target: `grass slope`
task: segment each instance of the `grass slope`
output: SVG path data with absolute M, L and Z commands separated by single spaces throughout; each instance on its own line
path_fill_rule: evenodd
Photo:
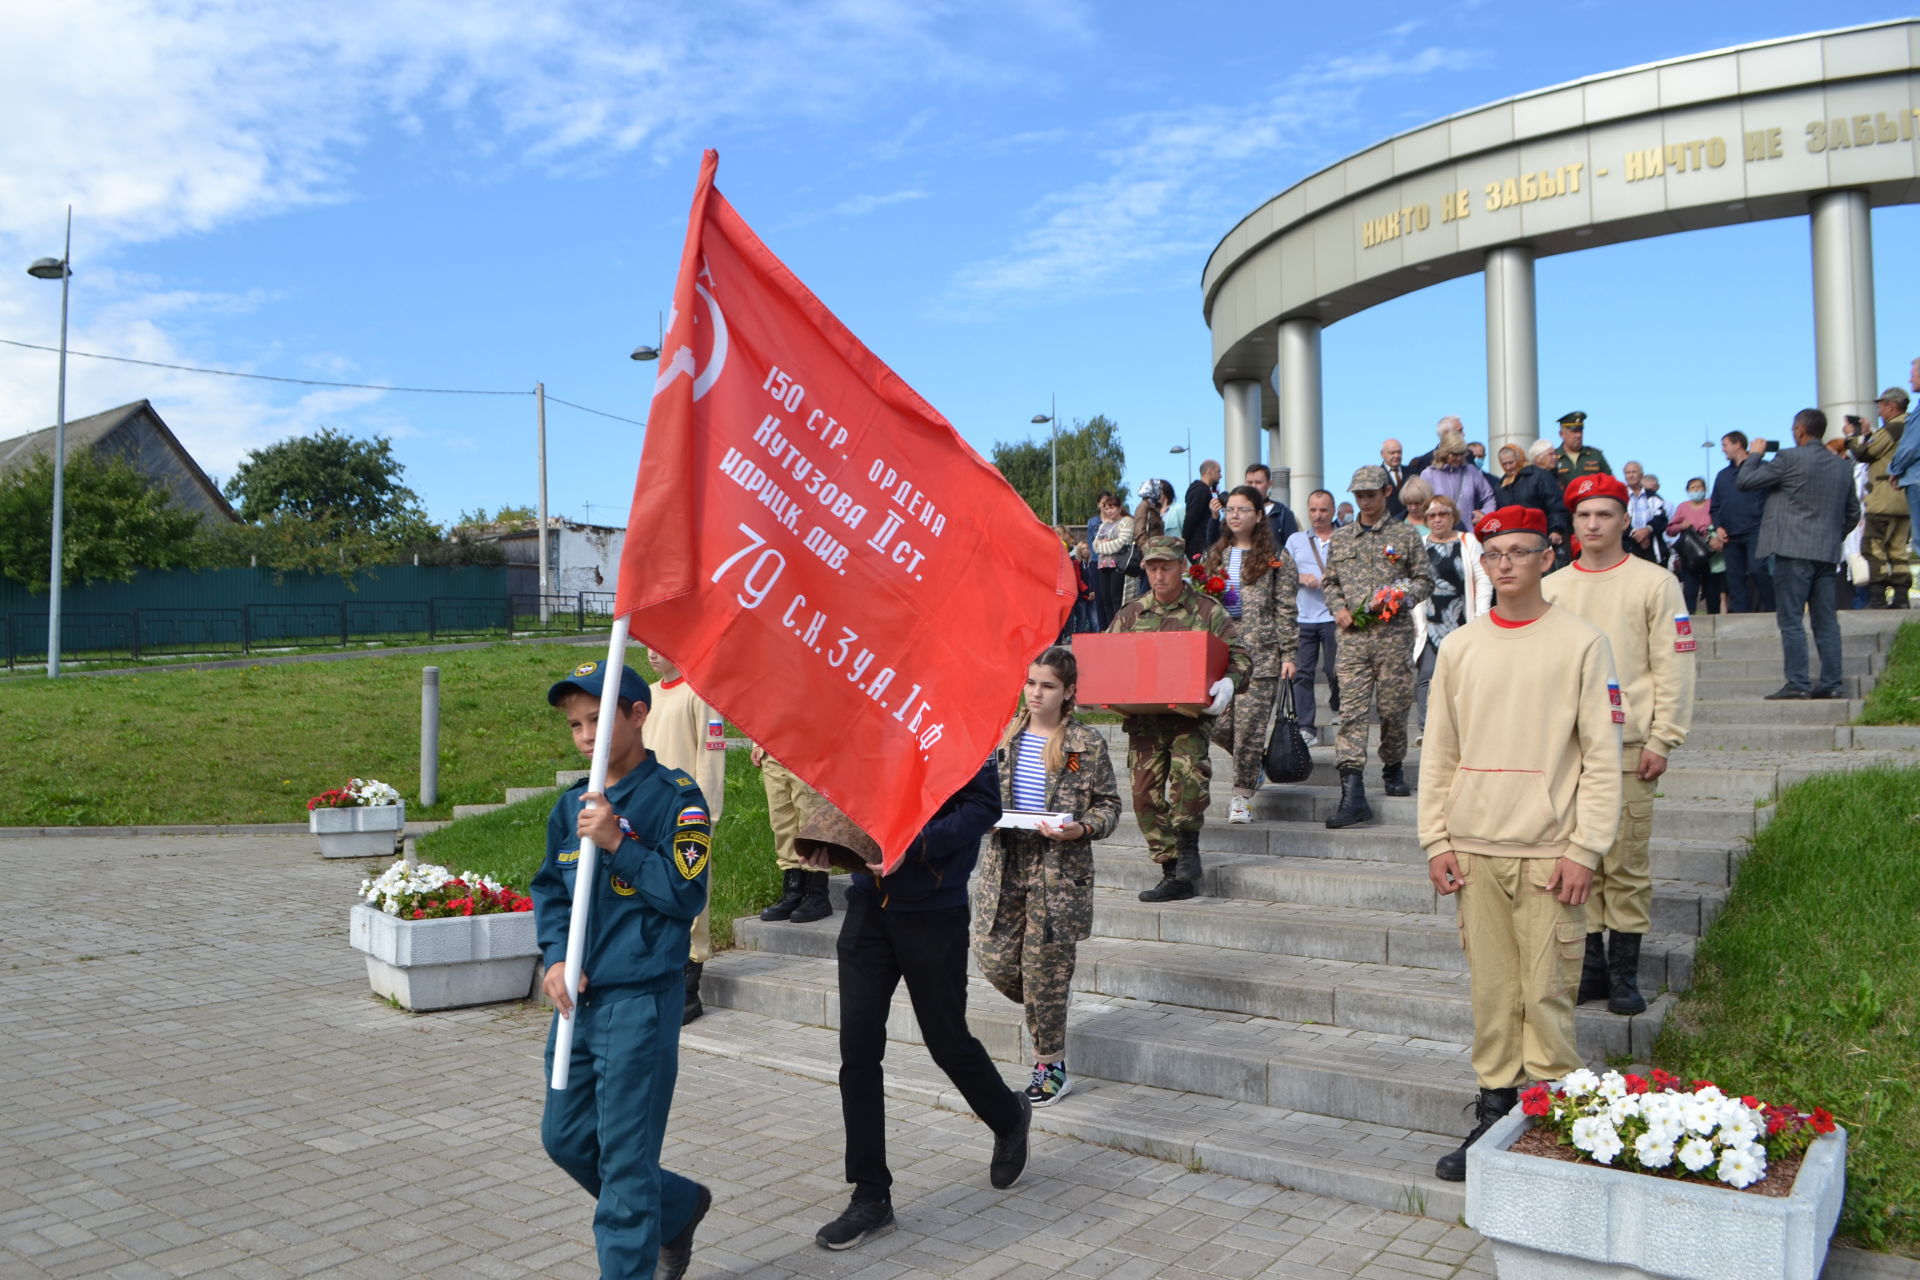
M 506 644 L 466 651 L 205 671 L 179 671 L 5 683 L 0 694 L 0 826 L 305 821 L 305 799 L 354 776 L 380 778 L 403 792 L 412 818 L 449 817 L 452 804 L 498 802 L 505 787 L 533 785 L 578 762 L 562 720 L 544 701 L 549 684 L 595 651 L 577 646 Z M 441 668 L 440 801 L 430 810 L 417 804 L 421 669 L 428 664 Z
M 1850 1132 L 1847 1198 L 1839 1232 L 1870 1247 L 1920 1254 L 1920 769 L 1883 768 L 1820 777 L 1790 789 L 1744 863 L 1725 910 L 1700 944 L 1692 989 L 1666 1025 L 1654 1061 L 1683 1078 L 1709 1078 L 1730 1091 L 1831 1109 Z
M 1901 725 L 1920 724 L 1920 623 L 1908 622 L 1900 627 L 1888 656 L 1887 666 L 1867 698 L 1859 722 L 1868 725 Z
M 726 795 L 719 824 L 715 827 L 710 876 L 710 931 L 715 951 L 732 946 L 732 922 L 742 915 L 755 914 L 778 896 L 780 875 L 775 866 L 768 808 L 759 770 L 752 766 L 745 750 L 728 751 Z M 557 792 L 454 823 L 420 838 L 416 845 L 420 859 L 463 871 L 475 871 L 525 890 L 544 857 L 547 820 Z

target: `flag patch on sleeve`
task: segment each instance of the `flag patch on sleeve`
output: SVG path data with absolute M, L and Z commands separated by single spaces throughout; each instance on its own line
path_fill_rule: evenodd
M 1696 645 L 1689 615 L 1682 613 L 1675 616 L 1676 639 L 1675 652 L 1696 652 Z
M 682 830 L 676 833 L 673 842 L 673 864 L 685 880 L 694 880 L 706 869 L 710 852 L 710 838 L 704 831 Z
M 704 809 L 698 806 L 690 805 L 682 809 L 677 821 L 677 826 L 704 825 L 708 824 L 708 817 Z
M 1615 724 L 1624 724 L 1626 719 L 1624 711 L 1623 696 L 1617 681 L 1609 680 L 1608 685 L 1608 692 L 1612 719 Z

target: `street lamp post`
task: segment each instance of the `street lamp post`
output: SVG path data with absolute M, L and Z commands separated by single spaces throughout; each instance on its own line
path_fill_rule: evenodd
M 1050 393 L 1050 411 L 1048 415 L 1034 415 L 1030 422 L 1036 425 L 1043 423 L 1051 424 L 1050 446 L 1052 514 L 1051 524 L 1057 527 L 1059 523 L 1058 471 L 1057 452 L 1058 429 L 1057 412 L 1057 394 Z
M 537 470 L 537 514 L 538 616 L 544 628 L 549 618 L 549 576 L 547 463 L 544 382 L 537 381 L 535 386 L 538 465 Z
M 53 455 L 53 477 L 47 675 L 56 679 L 60 673 L 64 521 L 64 432 L 69 304 L 71 267 L 71 209 L 69 205 L 64 252 L 61 259 L 40 258 L 27 267 L 29 274 L 40 279 L 59 279 L 62 283 L 62 301 L 56 422 Z

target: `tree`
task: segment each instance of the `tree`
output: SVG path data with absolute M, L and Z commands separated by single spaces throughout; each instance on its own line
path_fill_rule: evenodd
M 1117 424 L 1101 414 L 1089 420 L 1076 420 L 1072 427 L 1060 430 L 1057 442 L 1060 520 L 1066 525 L 1083 524 L 1097 511 L 1096 495 L 1104 488 L 1118 493 L 1125 467 L 1124 449 L 1118 438 Z M 1040 439 L 994 444 L 992 462 L 1043 522 L 1050 520 L 1052 508 L 1053 443 L 1049 434 Z
M 64 582 L 127 581 L 140 569 L 163 569 L 195 565 L 199 560 L 202 523 L 199 515 L 178 505 L 164 487 L 153 484 L 124 457 L 79 449 L 66 462 L 63 480 L 62 578 Z M 0 478 L 0 572 L 37 594 L 48 589 L 51 564 L 53 464 L 52 455 L 44 455 Z
M 404 468 L 393 456 L 391 441 L 382 436 L 363 442 L 324 428 L 315 436 L 297 436 L 251 452 L 223 488 L 245 522 L 260 525 L 279 515 L 305 521 L 328 519 L 340 530 L 392 539 L 402 526 L 425 521 L 416 494 L 402 483 Z

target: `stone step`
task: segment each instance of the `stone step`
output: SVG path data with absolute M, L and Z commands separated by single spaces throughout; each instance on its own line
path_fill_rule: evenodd
M 1462 1108 L 1475 1094 L 1467 1044 L 1117 997 L 1076 994 L 1069 1005 L 1068 1060 L 1077 1073 L 1350 1120 L 1442 1132 L 1461 1127 Z M 702 997 L 716 1006 L 837 1029 L 839 1012 L 835 961 L 737 950 L 714 956 L 703 972 Z M 995 1059 L 1011 1063 L 1031 1062 L 1020 1010 L 981 980 L 970 979 L 967 1023 Z M 889 1040 L 924 1044 L 904 988 L 893 1001 L 888 1030 Z M 1674 1000 L 1664 995 L 1638 1021 L 1659 1022 Z M 1602 1067 L 1605 1057 L 1595 1055 L 1589 1064 Z
M 490 804 L 455 804 L 452 809 L 452 815 L 455 820 L 479 816 L 488 813 L 507 807 L 505 803 L 492 803 Z
M 1750 839 L 1771 815 L 1771 810 L 1758 808 L 1750 800 L 1735 802 L 1690 800 L 1684 804 L 1655 804 L 1654 835 L 1685 839 Z M 1251 806 L 1256 819 L 1323 823 L 1338 808 L 1338 791 L 1327 786 L 1267 784 L 1255 795 Z M 1417 797 L 1395 798 L 1379 795 L 1377 766 L 1370 766 L 1367 783 L 1374 820 L 1350 830 L 1372 831 L 1386 824 L 1412 828 L 1417 822 Z M 1214 805 L 1208 810 L 1208 826 L 1224 822 L 1228 806 L 1225 787 L 1214 787 Z M 1122 787 L 1123 808 L 1129 797 Z
M 1203 858 L 1202 896 L 1260 902 L 1433 914 L 1453 918 L 1455 899 L 1440 895 L 1429 882 L 1424 865 L 1262 855 L 1222 855 Z M 1725 905 L 1725 887 L 1662 880 L 1653 882 L 1652 931 L 1699 936 Z M 1141 854 L 1132 855 L 1095 848 L 1095 873 L 1097 885 L 1137 892 L 1150 887 L 1161 879 L 1161 869 Z
M 1782 658 L 1777 642 L 1769 653 L 1757 651 L 1748 656 L 1737 658 L 1714 658 L 1701 661 L 1696 670 L 1696 679 L 1717 681 L 1730 679 L 1782 677 Z M 1858 652 L 1850 646 L 1843 649 L 1841 675 L 1877 675 L 1884 665 L 1884 655 L 1877 652 Z M 1817 656 L 1811 659 L 1817 670 Z
M 505 789 L 505 799 L 508 804 L 514 804 L 540 797 L 550 796 L 554 794 L 554 788 L 548 787 L 511 787 Z
M 1774 613 L 1693 615 L 1692 623 L 1697 636 L 1715 638 L 1771 638 L 1777 641 L 1778 633 Z M 1840 610 L 1837 615 L 1844 643 L 1851 644 L 1858 638 L 1867 643 L 1874 643 L 1873 638 L 1897 631 L 1904 622 L 1920 617 L 1916 611 L 1870 610 Z
M 1777 631 L 1770 635 L 1748 636 L 1716 636 L 1697 647 L 1697 659 L 1703 667 L 1709 664 L 1755 660 L 1772 662 L 1777 666 L 1782 656 L 1781 642 Z M 1846 660 L 1864 659 L 1869 656 L 1883 654 L 1892 634 L 1880 631 L 1849 634 L 1843 634 L 1842 653 Z M 1810 632 L 1808 636 L 1810 651 L 1812 642 Z
M 1860 714 L 1863 702 L 1850 698 L 1813 701 L 1790 701 L 1768 702 L 1757 696 L 1740 698 L 1697 698 L 1692 713 L 1693 726 L 1720 725 L 1757 726 L 1799 725 L 1837 725 L 1849 723 Z M 1759 689 L 1760 694 L 1773 692 L 1780 685 Z
M 1125 1084 L 1084 1075 L 1075 1066 L 1073 1091 L 1057 1105 L 1034 1112 L 1037 1151 L 1044 1156 L 1046 1135 L 1073 1138 L 1213 1172 L 1452 1223 L 1464 1212 L 1464 1185 L 1441 1182 L 1433 1176 L 1434 1160 L 1457 1146 L 1466 1122 L 1438 1134 L 1333 1118 L 1140 1084 Z M 767 1016 L 717 1008 L 681 1032 L 682 1051 L 753 1062 L 828 1084 L 838 1081 L 838 1038 L 832 1030 Z M 901 1045 L 890 1049 L 885 1066 L 888 1097 L 967 1114 L 969 1108 L 921 1048 Z M 1010 1086 L 1023 1087 L 1025 1071 L 1008 1071 Z
M 1414 827 L 1374 823 L 1330 831 L 1322 823 L 1257 821 L 1241 825 L 1211 822 L 1201 830 L 1201 850 L 1206 853 L 1278 854 L 1288 856 L 1404 862 L 1413 865 L 1426 864 Z M 1724 886 L 1730 883 L 1733 869 L 1747 847 L 1744 841 L 1690 841 L 1657 835 L 1650 844 L 1655 877 Z M 1145 843 L 1133 814 L 1123 814 L 1114 833 L 1101 846 L 1133 853 L 1144 852 Z
M 1719 767 L 1719 760 L 1702 754 L 1710 752 L 1735 753 L 1746 750 L 1801 751 L 1809 752 L 1843 750 L 1852 746 L 1852 726 L 1844 724 L 1790 724 L 1749 722 L 1736 724 L 1696 723 L 1691 728 L 1682 758 L 1696 765 L 1712 760 L 1710 767 Z M 1768 704 L 1772 706 L 1793 705 L 1818 707 L 1824 703 Z
M 1456 920 L 1450 915 L 1223 899 L 1200 899 L 1164 904 L 1140 903 L 1135 889 L 1096 887 L 1094 895 L 1094 936 L 1127 945 L 1132 942 L 1163 942 L 1196 945 L 1233 952 L 1397 966 L 1412 971 L 1466 972 Z M 735 922 L 736 945 L 747 949 L 832 959 L 840 924 L 837 917 L 800 925 L 747 918 Z M 1683 990 L 1690 986 L 1696 937 L 1684 933 L 1651 933 L 1643 941 L 1640 980 L 1645 991 Z
M 1813 705 L 1839 705 L 1840 698 L 1829 704 L 1791 703 L 1767 703 L 1761 700 L 1764 695 L 1778 689 L 1783 682 L 1781 671 L 1777 667 L 1765 675 L 1750 677 L 1699 679 L 1696 683 L 1696 714 L 1699 707 L 1708 702 L 1738 702 L 1758 708 L 1767 706 L 1802 707 Z M 1845 699 L 1851 701 L 1862 699 L 1873 682 L 1871 677 L 1859 675 L 1841 676 L 1840 689 Z

